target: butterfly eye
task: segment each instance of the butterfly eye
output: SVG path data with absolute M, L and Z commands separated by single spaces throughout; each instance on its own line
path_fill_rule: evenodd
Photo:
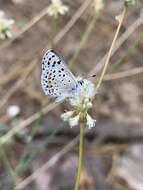
M 77 82 L 82 86 L 84 82 L 82 81 L 84 80 L 81 80 Z

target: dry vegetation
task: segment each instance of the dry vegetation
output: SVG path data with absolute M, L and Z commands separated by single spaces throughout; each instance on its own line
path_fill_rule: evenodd
M 62 104 L 56 104 L 43 94 L 40 84 L 41 64 L 44 49 L 51 47 L 61 54 L 70 66 L 75 75 L 88 76 L 92 74 L 97 74 L 96 80 L 100 74 L 105 56 L 110 47 L 117 25 L 117 21 L 115 21 L 115 16 L 121 12 L 123 4 L 122 0 L 112 0 L 106 1 L 105 6 L 98 16 L 94 14 L 93 2 L 89 0 L 85 1 L 80 0 L 70 1 L 67 0 L 63 1 L 69 7 L 69 11 L 63 16 L 59 16 L 55 27 L 52 17 L 47 15 L 47 11 L 50 1 L 44 0 L 0 0 L 0 9 L 4 11 L 7 15 L 15 20 L 17 27 L 13 38 L 0 41 L 0 134 L 0 189 L 5 190 L 17 189 L 32 190 L 68 190 L 73 189 L 77 160 L 78 156 L 77 151 L 78 134 L 79 132 L 78 126 L 71 129 L 60 119 L 60 114 L 67 108 L 66 103 Z M 135 5 L 129 8 L 125 18 L 111 58 L 107 73 L 99 91 L 95 98 L 92 114 L 97 121 L 95 128 L 86 132 L 85 137 L 84 166 L 80 182 L 81 190 L 91 190 L 95 189 L 100 190 L 143 190 L 143 124 L 143 52 L 143 0 L 137 0 Z M 17 105 L 20 109 L 19 114 L 15 117 L 9 116 L 8 111 L 11 105 Z

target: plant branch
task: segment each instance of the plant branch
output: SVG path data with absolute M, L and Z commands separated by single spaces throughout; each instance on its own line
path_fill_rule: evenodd
M 108 53 L 107 56 L 103 69 L 97 84 L 96 86 L 96 90 L 97 92 L 103 80 L 105 73 L 107 69 L 108 63 L 109 65 L 110 58 L 112 54 L 113 48 L 114 50 L 115 43 L 119 33 L 121 26 L 123 22 L 123 20 L 125 16 L 126 10 L 127 10 L 126 7 L 124 7 L 123 11 L 120 16 L 119 14 L 119 17 L 121 17 L 117 20 L 119 20 L 119 23 L 114 37 L 110 48 Z

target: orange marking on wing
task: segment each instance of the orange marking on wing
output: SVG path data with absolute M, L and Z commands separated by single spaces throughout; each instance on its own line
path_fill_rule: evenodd
M 50 80 L 48 80 L 48 88 L 51 88 L 52 86 L 52 81 Z

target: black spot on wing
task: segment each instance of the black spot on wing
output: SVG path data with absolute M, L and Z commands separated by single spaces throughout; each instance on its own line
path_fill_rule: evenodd
M 60 60 L 56 62 L 58 63 L 56 64 L 61 64 L 61 60 Z

